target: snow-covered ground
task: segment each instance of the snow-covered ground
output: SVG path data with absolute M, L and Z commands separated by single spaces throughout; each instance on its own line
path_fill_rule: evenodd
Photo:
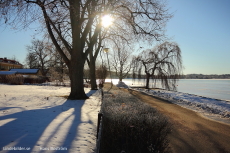
M 141 88 L 135 88 L 134 90 L 143 92 L 147 94 L 162 98 L 163 99 L 167 100 L 173 103 L 181 106 L 195 111 L 201 113 L 207 117 L 218 120 L 219 121 L 223 121 L 227 123 L 230 123 L 230 102 L 222 100 L 214 99 L 206 97 L 199 96 L 186 93 L 170 91 L 157 89 L 151 90 L 149 90 Z M 220 119 L 220 118 L 226 118 L 221 120 Z
M 24 150 L 20 152 L 26 152 L 41 153 L 46 152 L 50 153 L 55 152 L 90 153 L 94 152 L 96 144 L 96 138 L 95 134 L 97 123 L 97 115 L 99 111 L 101 99 L 100 98 L 100 93 L 95 91 L 91 92 L 89 87 L 84 90 L 90 98 L 86 100 L 68 100 L 63 97 L 68 95 L 70 91 L 69 87 L 42 86 L 26 85 L 6 85 L 0 84 L 0 152 L 2 153 L 15 152 L 15 150 Z

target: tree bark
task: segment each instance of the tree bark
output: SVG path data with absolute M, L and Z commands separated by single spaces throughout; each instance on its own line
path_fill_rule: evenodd
M 95 67 L 95 59 L 92 54 L 91 52 L 90 54 L 90 61 L 89 66 L 90 64 L 89 68 L 90 66 L 90 78 L 91 90 L 97 90 L 96 78 Z
M 123 78 L 122 73 L 124 72 L 120 71 L 119 78 L 119 80 L 121 83 Z
M 69 69 L 71 84 L 71 91 L 69 96 L 68 99 L 73 99 L 71 100 L 78 99 L 86 99 L 89 97 L 85 94 L 84 87 L 83 76 L 84 62 L 82 60 L 78 59 L 73 59 L 75 60 L 71 60 L 71 65 Z
M 149 86 L 150 74 L 147 73 L 146 76 L 146 87 L 144 88 L 149 89 Z

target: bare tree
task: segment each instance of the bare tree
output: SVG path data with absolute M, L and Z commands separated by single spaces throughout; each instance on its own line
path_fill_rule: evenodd
M 144 71 L 146 75 L 146 89 L 150 88 L 149 87 L 149 82 L 151 76 L 154 80 L 159 79 L 161 82 L 162 87 L 168 90 L 176 90 L 176 82 L 179 77 L 182 73 L 182 62 L 181 51 L 179 47 L 176 43 L 170 42 L 165 42 L 160 45 L 157 46 L 153 49 L 146 50 L 141 53 L 140 54 L 137 58 L 137 62 L 138 60 L 144 68 Z
M 36 68 L 38 67 L 37 63 L 38 64 L 36 55 L 33 53 L 28 52 L 26 56 L 25 62 L 26 66 L 27 67 L 31 69 Z
M 124 42 L 122 42 L 116 41 L 114 46 L 113 49 L 112 61 L 112 65 L 116 73 L 116 75 L 119 79 L 119 81 L 121 81 L 127 76 L 131 69 L 133 64 L 131 62 L 131 51 L 133 51 L 131 47 L 130 47 Z
M 88 56 L 92 51 L 94 46 L 97 42 L 100 32 L 105 28 L 102 28 L 100 18 L 106 14 L 111 14 L 116 22 L 114 24 L 109 30 L 110 36 L 123 35 L 128 33 L 134 37 L 138 36 L 139 39 L 148 40 L 150 41 L 154 39 L 159 40 L 164 37 L 164 28 L 166 23 L 171 17 L 166 8 L 165 3 L 157 0 L 145 1 L 147 0 L 123 0 L 125 1 L 116 0 L 57 0 L 1 0 L 0 13 L 0 20 L 3 22 L 12 26 L 25 28 L 34 21 L 39 20 L 43 21 L 47 31 L 49 34 L 52 41 L 60 55 L 61 55 L 69 70 L 71 85 L 71 91 L 68 99 L 83 99 L 88 98 L 85 93 L 83 83 L 83 74 L 84 64 Z M 68 51 L 69 57 L 66 55 L 61 46 L 64 46 Z
M 37 40 L 33 40 L 32 43 L 32 45 L 29 45 L 25 48 L 27 48 L 28 54 L 26 58 L 27 66 L 28 64 L 30 68 L 38 68 L 40 69 L 43 76 L 45 76 L 47 71 L 48 65 L 50 61 L 50 53 L 48 51 L 48 45 L 46 45 L 43 41 Z
M 49 68 L 53 68 L 53 71 L 57 71 L 55 72 L 59 75 L 59 79 L 58 80 L 63 83 L 64 83 L 64 79 L 65 75 L 69 74 L 67 72 L 67 68 L 66 64 L 63 59 L 61 55 L 60 57 L 60 55 L 56 50 L 55 46 L 51 45 L 50 45 L 48 49 L 51 57 L 50 60 Z M 68 52 L 66 51 L 65 51 L 64 47 L 63 50 L 63 51 Z

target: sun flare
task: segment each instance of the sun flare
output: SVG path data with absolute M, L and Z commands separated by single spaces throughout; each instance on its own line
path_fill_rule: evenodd
M 109 15 L 104 15 L 102 18 L 102 26 L 105 27 L 109 27 L 113 22 L 113 18 Z

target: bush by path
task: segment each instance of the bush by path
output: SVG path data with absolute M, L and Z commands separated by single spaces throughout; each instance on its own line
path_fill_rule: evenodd
M 109 93 L 105 92 L 102 106 L 103 120 L 101 138 L 101 143 L 100 152 L 107 153 L 121 153 L 123 150 L 123 153 L 146 153 L 165 152 L 169 151 L 168 145 L 168 141 L 167 137 L 171 130 L 171 126 L 168 122 L 167 118 L 160 114 L 157 110 L 150 106 L 141 102 L 135 97 L 114 87 Z

